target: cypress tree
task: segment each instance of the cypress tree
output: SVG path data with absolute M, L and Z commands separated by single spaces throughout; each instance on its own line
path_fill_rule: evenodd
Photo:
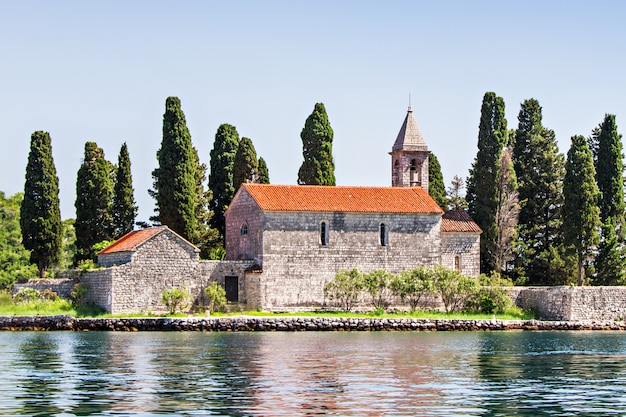
M 528 99 L 522 103 L 518 118 L 519 122 L 516 132 L 513 156 L 515 172 L 517 177 L 520 206 L 518 234 L 518 240 L 522 249 L 517 258 L 516 272 L 520 278 L 525 277 L 528 284 L 551 285 L 563 284 L 567 282 L 572 271 L 567 268 L 572 264 L 566 260 L 563 245 L 561 208 L 563 204 L 562 188 L 565 171 L 563 154 L 559 154 L 554 132 L 543 127 L 541 107 L 536 99 Z
M 37 265 L 40 277 L 44 279 L 47 269 L 59 261 L 59 254 L 62 244 L 62 226 L 60 214 L 58 179 L 52 155 L 51 140 L 48 132 L 37 131 L 32 134 L 29 154 L 25 177 L 24 196 L 20 209 L 20 225 L 24 247 L 30 251 L 30 262 Z
M 242 183 L 251 182 L 258 182 L 258 162 L 255 149 L 252 142 L 249 138 L 242 138 L 234 160 L 233 175 L 233 183 L 237 189 Z
M 269 173 L 268 168 L 265 161 L 262 157 L 259 157 L 258 164 L 258 182 L 261 184 L 270 184 Z
M 614 115 L 607 114 L 599 127 L 600 131 L 597 144 L 597 164 L 596 171 L 598 187 L 601 193 L 601 198 L 599 203 L 601 220 L 604 222 L 610 217 L 614 218 L 617 227 L 621 229 L 625 208 L 624 194 L 623 163 L 622 136 L 617 131 L 617 127 Z
M 217 229 L 222 236 L 225 234 L 225 222 L 224 213 L 233 197 L 236 190 L 233 184 L 233 166 L 240 140 L 239 134 L 234 126 L 227 124 L 222 124 L 219 127 L 215 136 L 213 148 L 210 153 L 210 163 L 209 188 L 212 193 L 211 208 L 214 213 L 211 222 L 212 226 Z
M 595 283 L 603 285 L 623 285 L 626 281 L 626 259 L 624 255 L 624 212 L 625 208 L 623 184 L 622 137 L 618 132 L 614 115 L 607 114 L 602 122 L 593 132 L 589 142 L 595 143 L 597 151 L 596 166 L 596 177 L 600 195 L 599 205 L 600 209 L 600 217 L 603 224 L 601 241 L 598 255 L 595 261 L 596 275 Z
M 499 233 L 497 226 L 496 218 L 498 207 L 498 189 L 501 154 L 508 141 L 507 122 L 505 118 L 505 105 L 503 99 L 492 92 L 486 92 L 483 98 L 478 138 L 478 151 L 470 172 L 467 184 L 467 200 L 469 213 L 483 231 L 480 241 L 481 249 L 481 272 L 488 273 L 494 270 L 499 270 L 500 266 L 496 264 L 497 241 Z
M 333 131 L 330 125 L 326 111 L 323 103 L 316 103 L 313 112 L 306 120 L 305 125 L 300 135 L 303 143 L 303 154 L 304 160 L 298 172 L 298 184 L 319 185 L 335 185 L 334 165 L 332 153 L 332 149 Z
M 113 236 L 113 219 L 112 212 L 113 184 L 112 177 L 113 167 L 111 163 L 105 160 L 104 151 L 94 142 L 86 142 L 84 160 L 77 173 L 75 209 L 76 207 L 76 219 L 75 226 L 77 251 L 75 257 L 76 264 L 82 260 L 95 259 L 95 253 L 92 248 L 94 244 L 107 240 L 111 240 Z
M 446 197 L 445 183 L 444 182 L 440 164 L 434 153 L 430 153 L 428 157 L 429 171 L 429 193 L 438 205 L 445 210 L 448 205 L 448 201 Z
M 583 285 L 584 269 L 584 261 L 588 259 L 599 242 L 598 230 L 600 222 L 598 202 L 599 192 L 595 180 L 595 172 L 592 154 L 586 140 L 583 136 L 572 136 L 571 141 L 571 146 L 568 152 L 565 167 L 565 174 L 563 185 L 564 202 L 563 207 L 563 228 L 564 241 L 568 250 L 576 255 L 577 263 L 577 281 L 579 286 Z
M 149 192 L 156 200 L 155 216 L 151 219 L 169 227 L 188 240 L 193 240 L 196 219 L 197 189 L 197 160 L 194 154 L 191 138 L 181 106 L 180 100 L 176 97 L 167 97 L 165 105 L 165 112 L 163 118 L 163 134 L 161 146 L 157 153 L 158 167 L 152 172 L 154 189 Z
M 137 207 L 135 204 L 134 191 L 132 183 L 131 164 L 126 142 L 123 144 L 119 153 L 115 181 L 113 200 L 113 238 L 116 239 L 133 230 L 135 220 L 137 213 Z

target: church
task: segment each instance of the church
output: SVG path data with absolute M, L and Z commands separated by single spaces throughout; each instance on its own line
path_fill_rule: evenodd
M 243 184 L 236 193 L 226 213 L 226 256 L 229 261 L 253 260 L 257 268 L 246 274 L 245 285 L 239 286 L 248 306 L 257 306 L 265 310 L 321 306 L 325 303 L 323 288 L 341 270 L 357 268 L 363 272 L 381 269 L 396 273 L 422 265 L 431 266 L 440 264 L 472 276 L 479 274 L 480 238 L 481 230 L 465 211 L 444 212 L 428 194 L 428 148 L 410 107 L 391 151 L 391 187 L 279 185 Z
M 98 263 L 103 269 L 84 272 L 79 280 L 89 288 L 85 300 L 116 314 L 165 310 L 161 297 L 162 293 L 173 288 L 185 289 L 190 295 L 195 309 L 203 309 L 207 302 L 203 289 L 214 281 L 225 287 L 228 302 L 245 304 L 246 308 L 267 311 L 295 311 L 329 306 L 323 291 L 325 285 L 334 278 L 338 271 L 356 268 L 365 273 L 378 269 L 398 273 L 421 265 L 432 266 L 440 264 L 475 277 L 479 272 L 480 240 L 481 230 L 465 211 L 444 211 L 428 194 L 429 175 L 428 166 L 429 151 L 410 107 L 391 151 L 391 187 L 242 184 L 226 212 L 226 259 L 221 261 L 199 260 L 199 249 L 164 225 L 131 232 L 98 253 Z

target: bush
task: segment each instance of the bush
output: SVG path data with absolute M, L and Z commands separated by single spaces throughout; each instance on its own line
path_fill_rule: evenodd
M 404 271 L 399 275 L 394 278 L 391 282 L 391 288 L 395 294 L 399 295 L 403 302 L 408 302 L 412 311 L 415 311 L 421 298 L 425 293 L 432 292 L 433 270 L 425 266 L 421 266 L 411 270 Z
M 489 275 L 482 274 L 479 276 L 481 287 L 476 293 L 473 300 L 470 301 L 470 306 L 479 311 L 490 314 L 500 313 L 504 313 L 515 308 L 513 301 L 505 292 L 504 287 L 513 285 L 512 281 L 502 278 L 498 272 L 493 272 Z
M 477 280 L 471 277 L 464 275 L 457 271 L 446 268 L 440 265 L 436 265 L 433 269 L 434 277 L 433 287 L 435 292 L 441 296 L 446 313 L 458 310 L 470 303 L 479 289 Z
M 212 282 L 211 284 L 204 289 L 204 291 L 209 301 L 209 312 L 215 312 L 219 310 L 225 306 L 227 302 L 225 289 L 220 285 L 216 282 Z
M 187 307 L 189 300 L 190 296 L 186 290 L 182 290 L 178 288 L 173 288 L 162 293 L 162 300 L 164 304 L 168 310 L 170 314 L 174 314 L 178 311 L 181 311 Z
M 330 300 L 337 300 L 342 311 L 349 312 L 353 308 L 357 301 L 360 293 L 364 287 L 363 276 L 361 272 L 358 269 L 354 268 L 351 270 L 342 270 L 338 271 L 334 279 L 326 284 L 324 287 L 324 295 Z
M 392 291 L 390 286 L 395 277 L 393 274 L 383 270 L 373 270 L 373 271 L 363 276 L 364 287 L 370 295 L 372 299 L 371 301 L 373 306 L 378 309 L 379 308 L 386 309 L 390 303 L 390 298 Z
M 50 300 L 56 300 L 58 297 L 57 293 L 50 288 L 46 288 L 41 295 L 43 299 Z
M 78 306 L 82 304 L 88 292 L 88 288 L 86 284 L 80 283 L 76 283 L 73 287 L 70 294 L 70 298 L 74 307 Z
M 16 303 L 20 303 L 24 302 L 33 301 L 41 298 L 41 292 L 33 288 L 29 287 L 21 287 L 13 296 L 13 301 Z

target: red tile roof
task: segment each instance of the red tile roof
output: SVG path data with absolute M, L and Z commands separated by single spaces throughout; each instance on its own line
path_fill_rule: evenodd
M 482 229 L 475 223 L 468 213 L 462 210 L 451 210 L 442 215 L 441 232 L 472 233 L 482 233 Z
M 98 255 L 131 251 L 135 250 L 135 248 L 149 239 L 167 228 L 167 226 L 162 226 L 158 227 L 153 227 L 141 230 L 131 231 L 99 252 Z
M 442 214 L 443 211 L 422 187 L 387 187 L 287 185 L 245 184 L 241 185 L 251 196 L 263 211 L 295 211 L 387 213 L 409 213 Z

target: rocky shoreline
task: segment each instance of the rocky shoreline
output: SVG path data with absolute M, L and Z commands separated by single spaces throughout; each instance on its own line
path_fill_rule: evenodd
M 7 331 L 204 331 L 214 332 L 265 331 L 498 331 L 533 330 L 626 330 L 626 323 L 622 321 L 551 321 L 529 320 L 477 320 L 390 318 L 288 317 L 255 317 L 245 316 L 231 317 L 147 318 L 78 318 L 63 316 L 24 316 L 0 317 L 0 330 Z

